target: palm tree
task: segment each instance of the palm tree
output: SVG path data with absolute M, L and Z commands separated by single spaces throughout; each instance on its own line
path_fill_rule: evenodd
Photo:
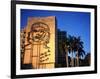
M 74 49 L 76 52 L 76 58 L 77 64 L 75 65 L 79 66 L 79 56 L 83 55 L 84 53 L 85 55 L 85 51 L 83 49 L 83 41 L 81 41 L 80 35 L 79 37 L 75 37 L 74 40 Z
M 74 53 L 74 36 L 69 35 L 68 39 L 69 37 L 69 54 L 70 52 L 72 56 L 71 59 L 71 65 L 73 68 L 74 64 L 74 55 L 73 57 Z
M 63 47 L 66 53 L 66 62 L 68 68 L 69 66 L 69 62 L 68 57 L 69 45 L 69 38 L 65 38 L 63 42 Z
M 69 67 L 69 64 L 68 53 L 71 53 L 71 64 L 72 68 L 76 63 L 76 66 L 79 66 L 79 57 L 84 55 L 85 53 L 85 51 L 83 49 L 83 40 L 82 42 L 80 36 L 78 37 L 73 36 L 69 35 L 68 37 L 61 40 L 59 40 L 59 52 L 64 53 L 65 51 L 66 55 L 66 66 Z M 74 57 L 75 53 L 76 55 L 75 61 L 76 61 L 74 65 Z
M 78 65 L 76 66 L 80 66 L 80 61 L 79 61 L 81 58 L 82 57 L 85 55 L 85 50 L 84 52 L 83 48 L 79 48 L 78 53 L 78 58 L 77 62 L 78 60 Z M 79 57 L 80 57 L 80 58 L 79 59 Z

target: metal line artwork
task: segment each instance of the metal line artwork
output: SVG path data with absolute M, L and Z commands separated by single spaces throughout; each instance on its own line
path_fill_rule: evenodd
M 28 17 L 27 24 L 24 28 L 21 28 L 21 33 L 20 37 L 21 37 L 20 41 L 21 53 L 21 69 L 41 69 L 54 68 L 55 66 L 55 16 L 48 16 L 46 17 Z
M 32 24 L 30 32 L 28 34 L 27 40 L 29 44 L 32 44 L 32 49 L 33 48 L 34 45 L 37 45 L 37 55 L 36 68 L 40 68 L 41 63 L 43 63 L 45 61 L 49 60 L 50 50 L 50 48 L 47 44 L 49 43 L 50 35 L 50 30 L 47 24 L 46 24 L 42 22 L 38 22 L 33 24 Z M 41 49 L 41 45 L 43 45 L 43 48 L 47 49 L 49 51 L 46 51 L 40 54 Z M 31 59 L 32 59 L 34 52 L 33 51 L 33 49 L 31 53 L 32 53 Z M 43 64 L 42 67 L 44 67 Z

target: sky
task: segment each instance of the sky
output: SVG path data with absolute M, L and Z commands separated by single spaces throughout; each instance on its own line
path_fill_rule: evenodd
M 75 12 L 71 11 L 73 12 L 65 11 L 58 11 L 44 10 L 35 10 L 31 9 L 33 10 L 29 9 L 21 9 L 21 28 L 25 27 L 27 24 L 28 17 L 44 17 L 51 16 L 55 16 L 57 21 L 57 28 L 58 28 L 62 31 L 66 31 L 68 35 L 72 35 L 73 37 L 73 35 L 77 37 L 80 36 L 82 41 L 84 42 L 84 50 L 87 52 L 91 52 L 90 49 L 90 18 L 91 20 L 90 15 L 90 13 L 88 12 Z

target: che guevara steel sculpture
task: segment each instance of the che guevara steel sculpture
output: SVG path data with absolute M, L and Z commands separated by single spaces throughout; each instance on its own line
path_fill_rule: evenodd
M 41 45 L 42 43 L 43 47 L 44 48 L 48 50 L 40 54 L 39 58 L 38 56 L 39 60 L 39 63 L 43 62 L 48 60 L 50 58 L 48 57 L 50 54 L 50 48 L 47 44 L 49 43 L 50 37 L 50 30 L 48 25 L 42 22 L 37 22 L 33 24 L 32 24 L 30 32 L 28 32 L 28 35 L 27 40 L 29 44 L 31 44 L 35 45 L 38 44 L 36 45 Z M 39 69 L 39 64 L 37 65 L 38 67 Z M 39 51 L 41 50 L 37 50 Z M 35 43 L 36 44 L 34 44 L 34 43 Z M 41 52 L 39 52 L 39 53 L 40 53 Z

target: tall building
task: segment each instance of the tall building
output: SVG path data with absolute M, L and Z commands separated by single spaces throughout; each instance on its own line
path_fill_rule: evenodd
M 56 56 L 57 60 L 56 63 L 56 67 L 66 67 L 66 55 L 63 43 L 66 43 L 64 42 L 67 38 L 67 34 L 66 31 L 62 31 L 59 29 L 57 29 L 57 58 Z
M 27 26 L 23 29 L 21 31 L 21 37 L 20 41 L 22 42 L 20 42 L 21 48 L 21 68 L 24 69 L 26 68 L 27 70 L 28 67 L 34 69 L 50 68 L 54 68 L 55 66 L 55 26 L 56 28 L 55 23 L 55 16 L 51 16 L 47 17 L 29 17 L 27 22 Z

